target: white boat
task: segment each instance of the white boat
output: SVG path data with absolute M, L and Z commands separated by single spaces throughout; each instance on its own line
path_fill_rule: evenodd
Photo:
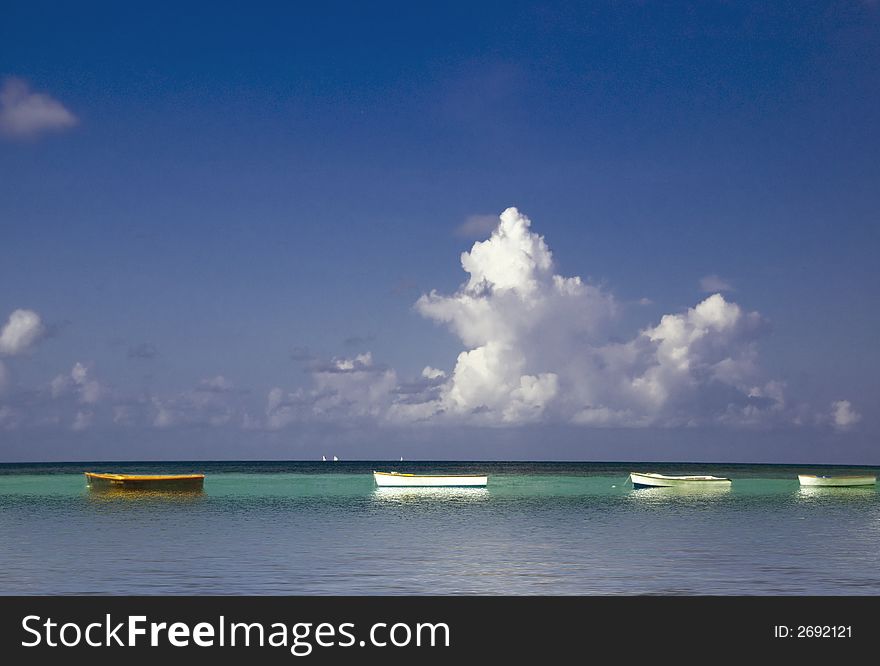
M 489 478 L 485 475 L 433 475 L 409 474 L 394 472 L 380 472 L 374 471 L 373 476 L 378 487 L 486 487 Z
M 322 461 L 325 462 L 327 461 L 326 456 L 322 455 Z
M 694 475 L 672 476 L 655 473 L 645 473 L 631 472 L 630 478 L 635 488 L 658 487 L 720 487 L 729 486 L 731 482 L 728 478 L 719 477 L 708 475 Z
M 334 455 L 333 457 L 333 461 L 339 461 L 338 457 Z
M 814 487 L 844 487 L 871 486 L 876 484 L 876 475 L 852 475 L 830 476 L 808 475 L 798 475 L 800 485 Z

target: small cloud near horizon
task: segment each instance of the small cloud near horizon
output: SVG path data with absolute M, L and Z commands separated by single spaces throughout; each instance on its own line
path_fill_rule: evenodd
M 78 118 L 62 104 L 47 94 L 32 91 L 28 83 L 16 77 L 7 77 L 0 87 L 0 134 L 13 138 L 30 138 L 46 132 L 68 129 L 78 124 Z
M 849 430 L 859 422 L 862 418 L 861 414 L 854 409 L 850 401 L 846 400 L 832 401 L 831 410 L 832 421 L 835 428 L 840 431 Z

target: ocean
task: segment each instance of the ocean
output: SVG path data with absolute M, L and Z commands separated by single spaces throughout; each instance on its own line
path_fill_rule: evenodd
M 875 488 L 800 489 L 796 474 L 864 472 L 872 469 L 710 464 L 470 462 L 373 462 L 223 462 L 0 464 L 0 588 L 1 594 L 510 595 L 880 595 L 880 495 Z M 87 490 L 82 471 L 161 473 L 206 472 L 203 494 L 98 493 Z M 487 489 L 376 489 L 371 473 L 373 469 L 437 473 L 489 473 Z M 734 481 L 728 491 L 685 492 L 669 489 L 634 490 L 626 477 L 633 470 L 728 476 Z

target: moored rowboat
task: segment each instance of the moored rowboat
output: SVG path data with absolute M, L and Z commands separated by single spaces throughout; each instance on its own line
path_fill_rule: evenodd
M 169 475 L 143 475 L 121 474 L 110 474 L 86 472 L 85 474 L 88 486 L 93 489 L 153 490 L 202 490 L 205 474 Z
M 662 487 L 721 487 L 728 486 L 731 482 L 729 478 L 718 477 L 707 475 L 696 475 L 674 476 L 664 475 L 656 473 L 642 473 L 634 472 L 630 474 L 630 478 L 635 488 Z
M 431 475 L 409 474 L 394 472 L 378 472 L 374 471 L 373 475 L 377 486 L 384 487 L 486 487 L 489 478 L 485 475 Z
M 799 481 L 801 486 L 822 487 L 843 487 L 870 486 L 876 484 L 876 475 L 870 475 L 827 476 L 812 475 L 798 475 Z

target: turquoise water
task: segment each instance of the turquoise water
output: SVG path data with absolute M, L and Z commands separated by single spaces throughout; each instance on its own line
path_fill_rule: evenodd
M 559 463 L 228 463 L 0 465 L 0 594 L 839 594 L 880 594 L 880 497 L 876 489 L 800 489 L 796 473 L 822 473 L 823 469 L 774 466 Z M 85 488 L 83 470 L 155 473 L 197 471 L 208 473 L 204 493 L 193 495 L 91 493 Z M 488 489 L 411 490 L 374 488 L 372 469 L 426 472 L 489 472 Z M 631 469 L 672 473 L 706 473 L 732 477 L 730 491 L 684 492 L 668 489 L 634 490 L 625 478 Z M 832 473 L 864 472 L 866 468 L 824 469 Z

